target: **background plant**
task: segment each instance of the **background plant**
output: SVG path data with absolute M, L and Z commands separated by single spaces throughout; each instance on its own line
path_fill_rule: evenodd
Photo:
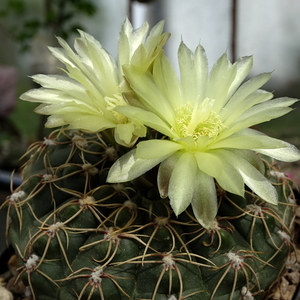
M 6 0 L 4 7 L 0 11 L 1 27 L 6 29 L 6 30 L 19 44 L 21 52 L 29 50 L 31 46 L 32 38 L 42 29 L 50 29 L 53 33 L 66 39 L 72 34 L 77 32 L 77 29 L 84 29 L 83 24 L 79 21 L 81 16 L 85 16 L 92 17 L 96 12 L 96 7 L 91 0 L 63 0 L 41 0 L 43 14 L 39 15 L 35 14 L 33 15 L 31 11 L 32 7 L 32 3 L 30 1 L 16 0 Z M 12 20 L 10 19 L 18 20 L 18 22 L 14 22 L 7 26 L 7 20 Z

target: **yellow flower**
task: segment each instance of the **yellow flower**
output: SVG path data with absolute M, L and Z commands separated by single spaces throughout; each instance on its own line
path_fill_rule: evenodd
M 128 89 L 123 79 L 122 64 L 132 64 L 144 71 L 152 68 L 153 61 L 160 51 L 169 37 L 169 33 L 162 33 L 164 22 L 159 22 L 148 34 L 149 28 L 147 22 L 134 32 L 129 21 L 126 19 L 121 32 L 119 42 L 119 66 L 114 60 L 92 36 L 80 30 L 80 37 L 75 40 L 74 46 L 76 53 L 72 50 L 64 40 L 57 38 L 62 48 L 50 48 L 51 52 L 66 66 L 66 76 L 58 75 L 34 75 L 32 79 L 43 87 L 31 90 L 22 95 L 21 99 L 32 102 L 38 102 L 43 103 L 36 108 L 37 113 L 49 115 L 46 127 L 54 127 L 68 125 L 70 129 L 80 129 L 95 132 L 104 130 L 108 128 L 114 128 L 115 142 L 127 146 L 132 146 L 136 141 L 138 137 L 145 136 L 146 128 L 138 119 L 126 117 L 113 109 L 117 106 L 127 105 L 121 94 Z
M 167 138 L 149 140 L 138 143 L 137 147 L 120 158 L 112 167 L 108 176 L 108 182 L 123 182 L 131 180 L 143 174 L 160 163 L 158 174 L 158 187 L 162 197 L 169 197 L 171 206 L 177 216 L 191 204 L 195 215 L 201 225 L 209 229 L 217 213 L 217 199 L 215 181 L 225 190 L 243 197 L 245 184 L 264 200 L 277 205 L 277 194 L 275 189 L 263 175 L 264 167 L 255 151 L 283 161 L 294 161 L 300 159 L 300 152 L 293 146 L 280 140 L 269 137 L 249 127 L 283 115 L 291 110 L 290 106 L 298 100 L 286 98 L 272 99 L 273 95 L 259 88 L 271 77 L 269 73 L 260 74 L 243 83 L 252 66 L 252 57 L 244 57 L 232 65 L 225 54 L 221 56 L 209 74 L 205 52 L 200 45 L 193 54 L 182 42 L 178 52 L 180 75 L 180 81 L 165 55 L 161 53 L 154 63 L 152 72 L 143 72 L 133 66 L 124 67 L 125 76 L 138 99 L 129 94 L 124 94 L 128 102 L 135 106 L 119 106 L 114 110 L 130 118 L 135 118 L 151 128 L 163 134 Z

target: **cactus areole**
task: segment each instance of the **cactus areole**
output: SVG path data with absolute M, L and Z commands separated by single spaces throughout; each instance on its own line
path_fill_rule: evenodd
M 224 53 L 209 73 L 204 49 L 199 45 L 194 53 L 181 43 L 178 53 L 180 75 L 179 79 L 162 49 L 170 34 L 163 33 L 163 22 L 158 23 L 149 33 L 147 22 L 135 31 L 126 19 L 119 38 L 119 54 L 117 63 L 93 37 L 81 31 L 75 42 L 75 52 L 60 38 L 61 48 L 51 48 L 52 53 L 66 66 L 66 75 L 37 75 L 32 78 L 43 87 L 26 92 L 20 99 L 41 103 L 36 112 L 49 115 L 46 127 L 58 127 L 43 141 L 32 144 L 24 156 L 27 160 L 22 169 L 23 182 L 2 205 L 7 209 L 7 235 L 19 258 L 18 279 L 22 279 L 34 300 L 126 300 L 216 300 L 263 299 L 272 285 L 284 270 L 287 258 L 294 250 L 292 225 L 295 200 L 290 179 L 275 166 L 274 159 L 291 162 L 300 159 L 300 153 L 293 145 L 267 136 L 249 127 L 285 114 L 297 100 L 286 98 L 272 99 L 273 95 L 259 88 L 269 79 L 270 74 L 261 74 L 243 83 L 252 66 L 252 57 L 245 57 L 232 64 Z

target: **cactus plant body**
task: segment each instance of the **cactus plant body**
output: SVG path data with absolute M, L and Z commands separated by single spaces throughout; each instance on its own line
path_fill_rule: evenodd
M 160 198 L 155 181 L 155 169 L 131 183 L 119 184 L 106 184 L 106 177 L 110 167 L 121 151 L 106 144 L 105 136 L 61 129 L 54 132 L 42 142 L 33 144 L 28 153 L 29 159 L 23 168 L 24 183 L 5 201 L 9 216 L 8 235 L 20 258 L 20 277 L 30 287 L 32 298 L 41 300 L 54 299 L 144 299 L 158 300 L 247 299 L 261 299 L 270 286 L 281 273 L 288 255 L 293 249 L 291 226 L 293 219 L 292 206 L 293 194 L 287 178 L 265 161 L 265 171 L 280 196 L 278 206 L 266 203 L 248 189 L 244 198 L 229 193 L 218 187 L 218 216 L 210 229 L 203 228 L 197 221 L 190 207 L 176 218 L 167 200 Z
M 272 164 L 272 158 L 289 162 L 300 160 L 300 153 L 293 145 L 265 135 L 249 127 L 288 113 L 297 99 L 284 98 L 274 99 L 272 94 L 260 89 L 270 77 L 269 73 L 260 74 L 244 82 L 252 66 L 252 57 L 244 57 L 232 64 L 224 53 L 209 72 L 205 50 L 199 45 L 193 53 L 182 41 L 178 49 L 179 78 L 162 49 L 169 37 L 163 30 L 163 22 L 158 23 L 148 34 L 149 27 L 146 23 L 134 31 L 127 19 L 120 34 L 118 63 L 111 57 L 93 37 L 81 31 L 74 44 L 75 52 L 60 38 L 61 48 L 50 48 L 54 56 L 66 65 L 66 75 L 36 75 L 32 78 L 43 87 L 29 91 L 20 96 L 23 100 L 41 103 L 35 111 L 49 116 L 46 127 L 60 127 L 43 141 L 32 144 L 25 156 L 27 160 L 23 167 L 23 182 L 3 204 L 7 209 L 7 237 L 18 254 L 20 266 L 17 279 L 22 278 L 33 300 L 126 300 L 244 300 L 262 299 L 284 269 L 286 260 L 294 248 L 292 236 L 294 197 L 290 180 Z

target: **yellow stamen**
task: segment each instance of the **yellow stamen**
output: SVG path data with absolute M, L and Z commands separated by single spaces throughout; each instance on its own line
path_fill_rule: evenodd
M 121 95 L 122 94 L 114 94 L 115 98 L 109 97 L 105 97 L 105 100 L 108 106 L 107 105 L 107 110 L 111 111 L 114 116 L 117 119 L 117 123 L 120 124 L 126 124 L 129 122 L 128 118 L 121 114 L 113 110 L 117 106 L 127 105 L 127 103 L 126 103 Z
M 177 108 L 176 113 L 177 132 L 181 138 L 191 136 L 192 136 L 196 142 L 199 136 L 205 136 L 210 138 L 218 136 L 226 126 L 222 122 L 220 117 L 212 108 L 214 100 L 206 98 L 200 105 L 193 106 L 190 102 L 182 106 Z

